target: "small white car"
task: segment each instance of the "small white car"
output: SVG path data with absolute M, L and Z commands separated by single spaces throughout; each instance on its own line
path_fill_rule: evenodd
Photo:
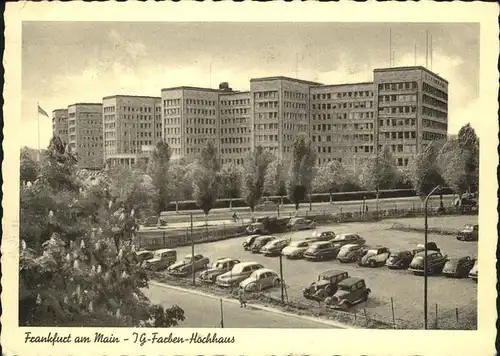
M 298 259 L 303 257 L 304 253 L 309 247 L 313 242 L 314 241 L 303 240 L 299 240 L 301 241 L 293 241 L 286 247 L 282 250 L 282 255 L 290 259 Z
M 242 262 L 237 264 L 229 271 L 217 277 L 215 282 L 217 286 L 222 287 L 230 287 L 239 283 L 247 278 L 255 271 L 264 268 L 262 265 L 256 262 Z
M 250 291 L 255 292 L 263 290 L 269 288 L 275 287 L 280 285 L 280 279 L 277 273 L 271 270 L 266 268 L 262 268 L 252 273 L 251 276 L 244 280 L 240 284 L 240 288 L 246 291 Z
M 290 241 L 290 238 L 282 237 L 284 238 L 279 238 L 270 241 L 260 249 L 260 253 L 264 254 L 266 256 L 279 256 L 284 248 L 289 245 Z
M 377 247 L 379 248 L 374 248 L 363 251 L 358 261 L 358 266 L 364 266 L 373 267 L 385 265 L 387 260 L 390 255 L 390 250 L 385 247 Z

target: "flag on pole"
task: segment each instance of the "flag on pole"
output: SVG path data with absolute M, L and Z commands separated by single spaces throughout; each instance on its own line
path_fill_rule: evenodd
M 49 116 L 45 110 L 38 105 L 38 113 L 48 118 L 49 118 Z

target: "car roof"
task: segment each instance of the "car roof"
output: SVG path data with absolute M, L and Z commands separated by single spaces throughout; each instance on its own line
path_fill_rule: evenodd
M 438 251 L 432 250 L 428 250 L 427 253 L 427 255 L 438 253 L 440 252 Z M 424 257 L 423 256 L 425 255 L 425 251 L 423 251 L 419 252 L 416 256 Z
M 172 249 L 158 249 L 160 250 L 156 250 L 155 252 L 159 252 L 161 253 L 165 252 L 176 251 Z
M 221 258 L 215 261 L 215 262 L 220 263 L 228 262 L 236 260 L 233 258 L 223 257 L 225 258 Z
M 313 246 L 319 246 L 323 245 L 332 244 L 328 241 L 318 241 L 314 242 L 310 245 Z
M 237 264 L 234 266 L 238 266 L 242 268 L 252 265 L 260 264 L 259 265 L 261 264 L 257 262 L 241 262 Z
M 346 271 L 336 270 L 328 270 L 319 274 L 320 276 L 324 276 L 329 277 L 338 275 L 346 273 Z
M 258 240 L 263 240 L 271 238 L 275 238 L 274 236 L 268 235 L 263 235 L 265 236 L 260 236 L 255 239 Z
M 359 246 L 361 245 L 355 244 L 344 244 L 346 245 L 342 246 L 342 248 L 346 248 L 345 249 L 353 247 Z
M 140 251 L 136 251 L 137 256 L 138 255 L 141 255 L 147 253 L 152 253 L 153 251 L 146 250 L 142 250 Z M 158 251 L 160 251 L 159 249 Z
M 349 277 L 339 282 L 339 285 L 343 285 L 350 286 L 364 280 L 363 278 L 355 277 Z
M 268 268 L 262 268 L 260 269 L 259 269 L 253 272 L 253 274 L 259 274 L 259 275 L 263 273 L 270 272 L 274 273 L 275 275 L 276 273 L 276 272 Z

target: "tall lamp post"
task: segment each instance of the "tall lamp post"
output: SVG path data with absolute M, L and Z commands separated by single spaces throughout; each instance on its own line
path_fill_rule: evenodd
M 427 247 L 428 241 L 428 219 L 427 206 L 429 198 L 435 191 L 441 188 L 439 184 L 431 190 L 426 197 L 424 203 L 424 262 L 424 329 L 427 330 L 428 322 L 428 312 L 427 314 L 428 306 L 428 272 L 427 261 L 428 245 Z

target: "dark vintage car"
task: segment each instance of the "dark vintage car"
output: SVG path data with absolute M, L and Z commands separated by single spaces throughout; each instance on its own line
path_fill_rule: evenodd
M 330 270 L 322 273 L 318 276 L 318 280 L 314 282 L 308 287 L 303 289 L 303 296 L 307 299 L 319 301 L 322 301 L 326 298 L 335 294 L 337 290 L 337 286 L 339 282 L 347 278 L 348 278 L 348 272 L 336 270 Z
M 346 244 L 341 247 L 339 252 L 337 256 L 337 258 L 340 262 L 345 263 L 358 261 L 358 260 L 363 252 L 368 248 L 366 245 L 352 244 Z
M 177 257 L 177 252 L 172 249 L 161 249 L 155 251 L 152 258 L 143 261 L 143 266 L 147 269 L 155 271 L 159 271 L 163 269 L 168 268 L 176 263 Z
M 311 237 L 307 237 L 306 240 L 313 241 L 328 241 L 333 239 L 337 235 L 332 231 L 314 231 Z
M 365 239 L 361 238 L 358 234 L 350 233 L 343 233 L 345 234 L 340 234 L 336 235 L 333 239 L 329 240 L 336 245 L 342 246 L 348 244 L 357 244 L 362 245 L 366 243 Z
M 261 253 L 266 256 L 279 256 L 284 248 L 290 244 L 291 240 L 290 238 L 282 237 L 270 241 L 260 249 L 260 253 Z
M 146 250 L 141 250 L 143 251 L 139 251 L 135 252 L 136 257 L 137 259 L 137 261 L 141 266 L 144 261 L 154 258 L 154 254 L 152 251 Z
M 268 232 L 263 222 L 256 222 L 249 224 L 246 229 L 246 233 L 250 235 L 258 234 L 260 235 L 265 234 Z
M 276 239 L 276 237 L 274 236 L 264 235 L 266 236 L 260 236 L 255 239 L 250 248 L 250 251 L 253 253 L 260 253 L 261 248 L 271 241 Z
M 207 269 L 209 263 L 209 259 L 200 254 L 195 254 L 194 257 L 191 255 L 186 255 L 183 260 L 177 262 L 173 264 L 168 267 L 167 271 L 170 275 L 179 276 L 186 276 L 193 273 L 193 266 L 194 268 L 194 272 L 205 269 Z
M 256 206 L 255 206 L 254 210 L 257 211 L 276 211 L 278 207 L 279 204 L 271 200 L 266 200 L 264 201 Z
M 224 257 L 226 258 L 221 258 L 215 261 L 210 268 L 200 273 L 199 280 L 205 283 L 215 283 L 217 277 L 231 270 L 236 264 L 241 263 L 238 259 L 230 258 Z
M 407 269 L 413 259 L 414 255 L 415 255 L 413 251 L 405 250 L 402 251 L 392 252 L 386 262 L 386 266 L 390 269 Z M 421 252 L 420 250 L 416 253 Z
M 469 273 L 469 277 L 477 283 L 478 279 L 478 260 L 476 259 L 473 267 Z
M 287 230 L 290 231 L 297 231 L 309 229 L 314 229 L 316 228 L 316 224 L 313 220 L 309 220 L 304 218 L 291 218 L 287 224 Z
M 316 242 L 312 243 L 308 249 L 304 253 L 304 258 L 307 260 L 319 261 L 322 260 L 330 260 L 335 259 L 340 249 L 340 246 L 336 246 L 330 242 L 321 241 L 323 242 Z
M 372 267 L 383 266 L 386 262 L 390 255 L 390 250 L 386 247 L 377 247 L 375 248 L 365 249 L 361 254 L 358 261 L 358 265 L 364 267 Z
M 476 225 L 469 224 L 464 226 L 464 228 L 460 230 L 457 234 L 456 239 L 460 241 L 478 241 L 479 227 L 480 226 Z
M 427 253 L 427 273 L 432 274 L 441 273 L 444 266 L 447 260 L 447 256 L 438 251 L 429 250 Z M 418 275 L 424 274 L 424 266 L 425 252 L 418 252 L 415 256 L 410 264 L 408 270 Z
M 251 236 L 246 237 L 242 244 L 245 250 L 250 250 L 251 248 L 251 246 L 255 240 L 257 238 L 262 235 L 255 234 L 253 235 L 249 235 Z
M 338 289 L 336 293 L 331 297 L 325 298 L 325 307 L 332 309 L 347 309 L 356 304 L 367 300 L 371 292 L 371 290 L 367 287 L 364 279 L 356 277 L 350 277 L 343 280 L 338 284 Z
M 468 276 L 475 263 L 475 259 L 473 259 L 469 256 L 458 258 L 452 258 L 447 261 L 444 266 L 442 273 L 447 277 L 452 277 L 463 278 Z

